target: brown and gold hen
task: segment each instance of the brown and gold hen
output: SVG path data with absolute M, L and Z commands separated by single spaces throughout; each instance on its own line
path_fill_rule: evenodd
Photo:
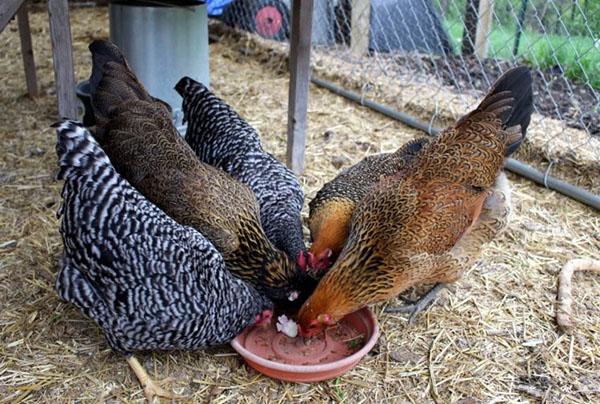
M 506 156 L 516 149 L 524 138 L 532 110 L 532 90 L 531 75 L 527 67 L 518 67 L 508 71 L 495 82 L 491 90 L 478 107 L 423 147 L 409 168 L 400 175 L 384 178 L 359 202 L 352 216 L 348 240 L 338 259 L 300 310 L 298 319 L 301 333 L 306 336 L 314 335 L 324 326 L 335 323 L 347 314 L 367 305 L 388 300 L 414 285 L 455 282 L 478 255 L 483 244 L 492 240 L 506 225 L 509 212 L 507 179 L 501 171 Z
M 223 256 L 228 269 L 236 276 L 251 283 L 258 290 L 272 299 L 285 301 L 295 299 L 304 284 L 304 276 L 284 253 L 276 249 L 268 240 L 260 224 L 259 209 L 254 195 L 249 188 L 222 171 L 200 162 L 193 151 L 179 134 L 172 123 L 171 114 L 165 103 L 150 96 L 131 70 L 120 50 L 112 43 L 105 41 L 95 41 L 90 45 L 93 61 L 93 69 L 90 81 L 93 109 L 98 124 L 97 136 L 101 145 L 120 174 L 124 177 L 146 197 L 181 224 L 191 226 L 207 237 Z
M 323 186 L 309 204 L 309 227 L 312 240 L 312 244 L 308 255 L 309 267 L 318 270 L 324 270 L 330 267 L 338 256 L 347 240 L 350 220 L 357 204 L 367 193 L 369 189 L 385 177 L 400 173 L 407 169 L 421 149 L 429 140 L 425 138 L 418 138 L 407 143 L 393 153 L 384 153 L 366 157 L 355 165 L 344 170 L 332 180 Z

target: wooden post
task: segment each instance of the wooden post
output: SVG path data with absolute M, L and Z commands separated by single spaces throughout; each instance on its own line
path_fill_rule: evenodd
M 24 66 L 27 87 L 29 96 L 35 98 L 38 94 L 38 89 L 32 45 L 30 27 L 28 17 L 28 9 L 27 0 L 22 4 L 17 13 L 18 27 L 20 38 L 22 55 Z
M 358 57 L 368 53 L 370 32 L 370 16 L 371 0 L 352 0 L 351 15 L 351 53 L 354 57 Z
M 57 92 L 59 116 L 73 119 L 77 119 L 77 102 L 75 92 L 75 80 L 74 76 L 72 46 L 68 6 L 67 0 L 48 0 L 48 7 L 50 23 L 50 32 L 53 51 L 53 62 L 55 74 L 56 94 Z
M 0 0 L 0 34 L 9 22 L 15 15 L 19 9 L 24 0 Z
M 289 62 L 290 74 L 288 116 L 287 164 L 289 168 L 297 174 L 301 174 L 304 168 L 304 155 L 306 140 L 308 97 L 310 70 L 310 57 L 312 22 L 313 6 L 313 0 L 293 0 L 292 11 L 292 22 L 290 44 L 290 57 Z
M 494 3 L 494 0 L 480 0 L 476 34 L 475 43 L 475 55 L 481 59 L 486 58 L 487 56 L 489 45 L 489 36 L 491 32 Z

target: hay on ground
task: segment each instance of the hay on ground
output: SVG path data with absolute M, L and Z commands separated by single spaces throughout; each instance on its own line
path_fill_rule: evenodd
M 355 369 L 335 380 L 314 384 L 283 383 L 266 378 L 246 366 L 228 346 L 194 352 L 149 353 L 139 358 L 154 377 L 174 376 L 177 381 L 171 386 L 177 393 L 188 394 L 193 401 L 231 402 L 282 401 L 411 402 L 591 402 L 600 400 L 600 309 L 599 305 L 600 277 L 575 274 L 574 311 L 579 325 L 572 337 L 559 333 L 553 317 L 558 269 L 572 257 L 600 257 L 600 218 L 597 212 L 561 195 L 536 186 L 512 174 L 515 214 L 507 231 L 487 248 L 481 260 L 410 327 L 406 315 L 383 314 L 381 306 L 375 308 L 383 334 L 376 347 Z M 46 11 L 39 11 L 30 15 L 41 95 L 36 101 L 27 98 L 15 21 L 0 36 L 0 96 L 1 114 L 0 199 L 0 402 L 140 401 L 143 392 L 123 358 L 111 351 L 97 326 L 69 305 L 60 301 L 53 288 L 61 247 L 56 216 L 61 185 L 53 180 L 56 169 L 54 149 L 55 134 L 48 127 L 57 116 Z M 310 96 L 306 168 L 302 181 L 308 200 L 341 169 L 372 153 L 392 150 L 420 133 L 313 86 Z M 243 38 L 223 34 L 210 48 L 211 83 L 216 93 L 228 101 L 260 131 L 265 148 L 284 158 L 288 79 L 285 64 Z M 85 79 L 91 70 L 87 44 L 96 37 L 107 37 L 107 9 L 74 9 L 71 16 L 77 79 Z

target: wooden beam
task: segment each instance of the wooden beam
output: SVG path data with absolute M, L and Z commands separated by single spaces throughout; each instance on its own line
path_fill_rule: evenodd
M 75 82 L 71 35 L 69 17 L 68 4 L 67 0 L 48 0 L 48 7 L 50 23 L 50 32 L 53 50 L 53 59 L 59 114 L 62 117 L 73 119 L 77 119 L 77 102 L 75 92 Z
M 0 33 L 2 33 L 4 29 L 9 22 L 15 15 L 19 9 L 24 0 L 0 0 Z
M 307 120 L 308 96 L 310 73 L 310 57 L 312 22 L 313 6 L 313 0 L 293 0 L 292 11 L 292 23 L 290 43 L 290 58 L 289 62 L 290 74 L 288 116 L 287 163 L 288 167 L 297 174 L 302 173 L 304 168 L 304 156 L 306 140 Z
M 475 45 L 475 55 L 482 59 L 487 57 L 489 45 L 489 38 L 491 31 L 493 19 L 494 0 L 480 0 L 479 7 Z
M 354 57 L 358 57 L 367 54 L 369 49 L 370 27 L 370 18 L 371 0 L 352 0 L 351 13 L 351 53 Z
M 21 51 L 23 60 L 28 93 L 30 97 L 36 97 L 38 94 L 38 89 L 34 58 L 32 46 L 31 35 L 28 14 L 28 6 L 27 1 L 24 1 L 17 14 L 18 26 L 21 45 Z

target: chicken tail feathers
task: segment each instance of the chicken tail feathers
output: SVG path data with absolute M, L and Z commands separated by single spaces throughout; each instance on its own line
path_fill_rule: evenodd
M 205 99 L 206 96 L 212 96 L 212 94 L 208 88 L 203 84 L 187 76 L 185 76 L 179 80 L 175 87 L 175 89 L 181 96 L 183 100 L 182 105 L 182 109 L 184 113 L 184 122 L 189 121 L 192 107 L 194 105 L 198 102 L 198 99 Z
M 175 87 L 175 89 L 184 99 L 188 96 L 195 94 L 199 92 L 208 91 L 207 87 L 201 83 L 187 76 L 183 76 L 178 82 Z
M 113 62 L 117 64 L 125 66 L 129 69 L 129 66 L 125 58 L 119 48 L 115 45 L 108 41 L 102 40 L 95 40 L 89 45 L 89 49 L 92 55 L 93 63 L 92 72 L 89 81 L 92 95 L 95 94 L 105 73 L 104 66 L 109 62 Z
M 124 102 L 139 100 L 162 103 L 170 113 L 172 108 L 165 102 L 157 98 L 150 96 L 140 81 L 136 77 L 120 49 L 111 42 L 103 40 L 96 40 L 90 44 L 89 49 L 92 55 L 92 73 L 90 79 L 90 92 L 95 116 L 101 127 L 110 117 L 115 108 Z
M 61 180 L 65 180 L 71 176 L 74 172 L 81 170 L 89 170 L 100 163 L 110 164 L 109 160 L 107 156 L 94 139 L 88 130 L 80 122 L 66 120 L 55 123 L 53 127 L 57 128 L 57 137 L 56 150 L 60 169 L 57 175 L 57 179 Z
M 532 78 L 531 73 L 529 68 L 525 66 L 520 66 L 511 69 L 504 73 L 492 86 L 488 94 L 476 110 L 479 112 L 491 112 L 497 115 L 501 119 L 503 128 L 508 134 L 506 156 L 510 155 L 517 150 L 525 137 L 527 129 L 529 125 L 533 108 L 533 99 Z

